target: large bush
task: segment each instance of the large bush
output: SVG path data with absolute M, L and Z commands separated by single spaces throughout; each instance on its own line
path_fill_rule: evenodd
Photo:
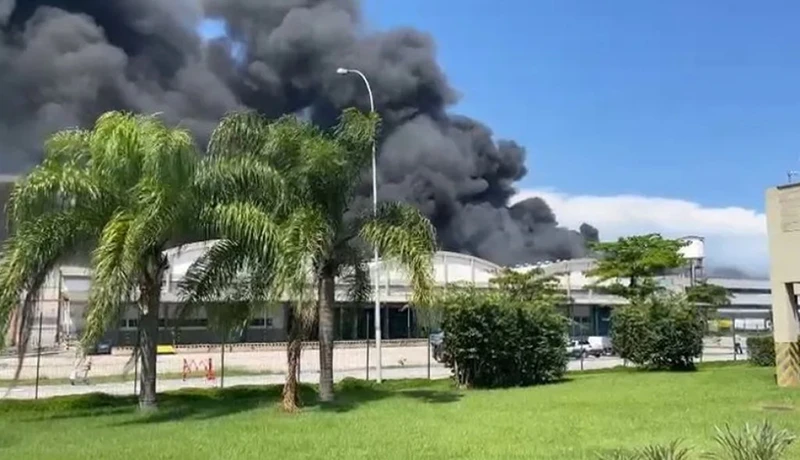
M 664 294 L 651 296 L 641 301 L 635 301 L 628 305 L 615 310 L 612 319 L 612 338 L 615 350 L 620 356 L 638 366 L 656 369 L 694 369 L 694 358 L 701 356 L 703 344 L 703 317 L 698 308 L 679 295 Z
M 767 367 L 775 366 L 775 349 L 773 336 L 765 336 L 751 337 L 747 338 L 747 345 L 750 362 L 758 366 Z
M 443 304 L 444 363 L 451 368 L 459 385 L 467 387 L 498 387 L 521 386 L 547 383 L 561 379 L 565 373 L 568 359 L 565 352 L 568 322 L 549 302 L 539 302 L 518 297 L 506 291 L 466 288 L 453 290 L 439 302 Z

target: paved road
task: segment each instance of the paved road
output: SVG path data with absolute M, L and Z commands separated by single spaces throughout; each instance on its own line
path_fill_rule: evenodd
M 105 383 L 93 385 L 43 385 L 39 387 L 39 398 L 75 394 L 82 394 L 98 392 L 117 395 L 133 395 L 133 382 L 122 382 L 120 383 Z M 613 357 L 601 357 L 569 361 L 568 370 L 574 371 L 610 368 L 623 365 L 623 360 Z M 285 380 L 282 374 L 266 374 L 268 375 L 234 376 L 225 378 L 225 386 L 280 384 Z M 163 379 L 158 382 L 158 391 L 169 391 L 184 388 L 206 388 L 218 386 L 221 381 L 209 382 L 203 379 L 189 379 L 185 381 L 177 379 Z M 427 366 L 405 366 L 401 367 L 384 368 L 383 375 L 385 379 L 427 378 L 428 374 Z M 35 395 L 35 386 L 21 386 L 10 390 L 0 389 L 0 397 L 15 399 L 33 399 Z M 335 379 L 340 380 L 348 377 L 355 378 L 365 378 L 364 368 L 351 370 L 335 370 Z M 730 361 L 735 358 L 731 353 L 709 351 L 704 356 L 704 361 Z M 448 378 L 451 372 L 438 363 L 433 363 L 430 373 L 432 379 Z M 312 383 L 318 381 L 319 375 L 317 371 L 301 373 L 301 382 Z M 370 373 L 371 379 L 375 376 L 373 368 Z M 740 356 L 736 359 L 746 359 Z

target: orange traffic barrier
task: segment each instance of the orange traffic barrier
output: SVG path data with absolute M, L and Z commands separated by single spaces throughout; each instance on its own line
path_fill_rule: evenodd
M 182 379 L 184 381 L 193 374 L 202 373 L 206 380 L 211 381 L 215 381 L 216 379 L 212 358 L 208 358 L 208 360 L 201 360 L 197 361 L 193 360 L 188 360 L 184 358 L 183 360 Z

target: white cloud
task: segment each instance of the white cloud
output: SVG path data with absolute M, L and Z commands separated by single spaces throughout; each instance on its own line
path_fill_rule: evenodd
M 768 254 L 765 215 L 756 210 L 739 207 L 714 208 L 704 206 L 694 202 L 677 199 L 631 195 L 602 196 L 574 195 L 546 189 L 526 189 L 521 191 L 511 200 L 514 202 L 536 196 L 543 198 L 553 209 L 560 224 L 575 229 L 584 221 L 598 228 L 602 240 L 615 239 L 620 236 L 657 232 L 667 237 L 694 235 L 705 237 L 706 257 L 708 266 L 733 266 L 749 272 L 766 273 L 768 269 Z

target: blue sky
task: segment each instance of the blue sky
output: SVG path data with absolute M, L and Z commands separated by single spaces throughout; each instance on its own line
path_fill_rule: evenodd
M 763 205 L 765 187 L 785 181 L 786 170 L 800 167 L 800 2 L 789 0 L 672 0 L 666 1 L 596 0 L 362 0 L 366 21 L 372 30 L 408 26 L 430 33 L 438 44 L 439 61 L 462 98 L 454 110 L 488 123 L 499 137 L 513 138 L 527 148 L 529 174 L 520 184 L 520 196 L 545 196 L 564 225 L 575 226 L 586 220 L 598 226 L 602 237 L 657 231 L 672 236 L 699 234 L 707 237 L 708 252 L 718 265 L 735 265 L 763 272 L 766 268 L 766 244 Z
M 515 139 L 527 147 L 530 174 L 522 184 L 529 187 L 554 187 L 568 193 L 602 195 L 626 193 L 665 196 L 695 201 L 708 206 L 742 206 L 763 210 L 764 187 L 785 179 L 785 170 L 800 166 L 800 2 L 737 0 L 604 1 L 574 0 L 461 0 L 457 2 L 421 0 L 368 0 L 364 2 L 368 21 L 381 28 L 410 25 L 433 34 L 439 46 L 440 60 L 455 87 L 464 94 L 458 110 L 487 122 L 498 135 Z

